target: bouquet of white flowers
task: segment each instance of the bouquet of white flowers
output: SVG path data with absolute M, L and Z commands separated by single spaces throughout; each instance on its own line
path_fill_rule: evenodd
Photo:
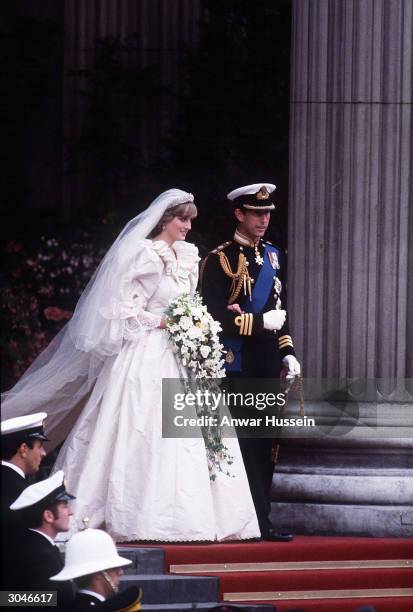
M 221 324 L 212 318 L 198 293 L 192 297 L 188 294 L 184 294 L 171 301 L 165 313 L 167 317 L 167 327 L 169 334 L 169 338 L 175 351 L 183 366 L 187 367 L 197 379 L 212 378 L 221 378 L 225 376 L 224 363 L 222 356 L 223 347 L 219 340 L 219 333 L 221 329 Z
M 222 358 L 223 345 L 219 341 L 220 324 L 210 315 L 199 294 L 195 292 L 194 296 L 184 294 L 171 301 L 165 312 L 167 318 L 166 323 L 170 341 L 178 359 L 178 363 L 187 368 L 189 380 L 181 376 L 185 385 L 189 386 L 191 381 L 198 380 L 197 386 L 211 388 L 217 385 L 216 379 L 225 377 L 224 362 Z M 227 468 L 223 468 L 223 464 L 231 465 L 233 458 L 222 441 L 222 433 L 220 425 L 208 425 L 201 428 L 207 452 L 210 479 L 215 480 L 217 470 L 231 476 Z M 208 406 L 196 406 L 198 416 L 210 416 Z M 214 415 L 219 423 L 218 411 Z

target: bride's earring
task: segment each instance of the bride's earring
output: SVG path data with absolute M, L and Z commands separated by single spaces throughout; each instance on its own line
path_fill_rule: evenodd
M 166 228 L 166 226 L 164 223 L 162 226 L 162 230 L 163 232 Z

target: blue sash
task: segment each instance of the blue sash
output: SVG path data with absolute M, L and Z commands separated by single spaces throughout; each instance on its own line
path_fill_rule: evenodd
M 269 297 L 271 290 L 274 285 L 273 281 L 277 271 L 272 267 L 268 253 L 271 252 L 277 252 L 277 249 L 271 245 L 266 244 L 264 252 L 264 261 L 252 292 L 252 297 L 251 301 L 247 298 L 241 308 L 246 312 L 256 314 L 261 312 L 265 305 Z
M 274 246 L 266 244 L 264 252 L 264 261 L 262 267 L 254 285 L 251 297 L 251 301 L 247 297 L 241 307 L 244 312 L 256 314 L 260 313 L 264 307 L 274 286 L 274 276 L 278 273 L 272 266 L 268 252 L 274 252 L 278 255 L 278 251 Z M 225 368 L 228 372 L 235 371 L 242 371 L 242 355 L 241 355 L 244 339 L 242 336 L 238 337 L 223 335 L 221 341 L 227 350 L 230 348 L 234 356 L 234 360 L 232 364 L 225 363 Z

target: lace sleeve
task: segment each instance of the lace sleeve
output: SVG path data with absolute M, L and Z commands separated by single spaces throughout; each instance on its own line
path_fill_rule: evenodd
M 161 322 L 162 316 L 146 311 L 143 306 L 142 300 L 138 299 L 135 302 L 135 315 L 127 318 L 125 322 L 125 329 L 124 336 L 126 340 L 136 341 L 144 330 L 150 330 L 159 327 Z M 138 305 L 140 301 L 142 305 Z

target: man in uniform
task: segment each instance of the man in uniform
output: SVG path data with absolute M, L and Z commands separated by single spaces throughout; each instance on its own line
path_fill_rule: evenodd
M 39 470 L 40 464 L 46 453 L 42 443 L 48 440 L 44 432 L 44 424 L 47 414 L 43 412 L 2 421 L 1 428 L 2 466 L 1 470 L 2 490 L 2 521 L 10 514 L 9 507 L 27 485 L 26 476 L 35 473 Z
M 65 566 L 59 573 L 50 579 L 58 585 L 61 581 L 73 580 L 78 588 L 72 609 L 79 611 L 94 610 L 105 610 L 129 612 L 141 610 L 140 602 L 142 593 L 136 586 L 118 593 L 120 578 L 123 573 L 123 567 L 131 564 L 131 560 L 120 556 L 110 535 L 99 529 L 86 529 L 75 534 L 67 543 L 66 550 Z
M 263 238 L 269 224 L 271 212 L 275 207 L 270 197 L 276 186 L 268 183 L 260 183 L 237 188 L 226 196 L 234 204 L 234 214 L 238 224 L 232 241 L 228 241 L 211 252 L 201 263 L 201 292 L 211 315 L 220 322 L 223 330 L 221 338 L 225 351 L 225 365 L 228 376 L 243 378 L 279 378 L 282 363 L 290 379 L 300 374 L 300 366 L 296 358 L 286 316 L 281 275 L 280 251 Z M 244 438 L 240 437 L 239 441 L 261 532 L 262 539 L 272 541 L 288 541 L 292 539 L 292 535 L 276 533 L 270 521 L 270 490 L 274 466 L 272 454 L 273 438 Z
M 1 422 L 1 446 L 2 456 L 1 479 L 1 503 L 2 577 L 1 584 L 6 589 L 9 583 L 8 572 L 10 568 L 6 561 L 10 551 L 10 546 L 14 545 L 22 528 L 18 516 L 10 510 L 10 506 L 29 484 L 26 476 L 34 474 L 39 470 L 40 464 L 46 453 L 42 443 L 48 440 L 44 432 L 44 421 L 47 416 L 45 412 L 9 419 Z
M 44 480 L 27 487 L 10 507 L 11 511 L 20 515 L 25 527 L 24 533 L 15 546 L 15 552 L 13 560 L 14 572 L 13 589 L 17 590 L 42 591 L 58 591 L 57 595 L 58 599 L 57 604 L 58 609 L 69 609 L 73 599 L 72 587 L 69 582 L 62 582 L 56 590 L 56 584 L 50 581 L 50 577 L 64 568 L 59 549 L 55 543 L 55 539 L 58 533 L 68 531 L 72 512 L 68 503 L 75 497 L 67 492 L 64 480 L 64 474 L 61 470 Z

